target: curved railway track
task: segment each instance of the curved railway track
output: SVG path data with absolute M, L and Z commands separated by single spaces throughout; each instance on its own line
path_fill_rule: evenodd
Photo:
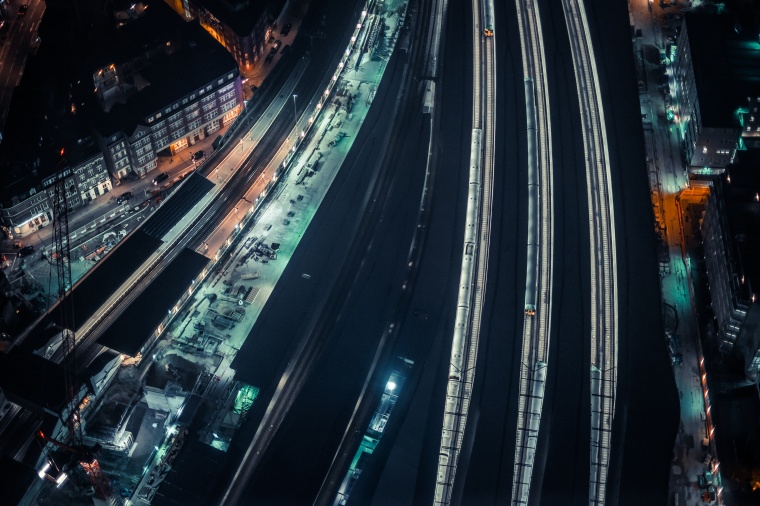
M 495 38 L 492 30 L 493 0 L 473 0 L 473 97 L 472 136 L 468 188 L 468 200 L 461 269 L 448 379 L 434 499 L 435 505 L 447 505 L 451 503 L 459 457 L 461 452 L 475 376 L 482 313 L 487 281 L 490 244 L 494 163 L 496 82 Z
M 553 266 L 553 186 L 550 129 L 550 114 L 543 42 L 539 12 L 533 0 L 515 0 L 521 43 L 522 61 L 525 78 L 526 117 L 527 122 L 529 210 L 525 313 L 520 371 L 520 384 L 512 494 L 512 504 L 527 504 L 529 496 L 542 409 L 549 351 L 551 324 L 551 299 L 549 291 L 552 282 Z
M 618 302 L 615 239 L 615 225 L 607 137 L 595 57 L 583 0 L 562 0 L 572 57 L 580 109 L 582 130 L 585 152 L 590 246 L 591 298 L 591 421 L 589 503 L 595 505 L 605 504 L 612 424 L 615 412 L 617 365 Z

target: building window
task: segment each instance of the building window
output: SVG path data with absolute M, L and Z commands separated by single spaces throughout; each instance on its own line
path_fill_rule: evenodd
M 234 90 L 220 96 L 219 99 L 220 102 L 224 102 L 224 101 L 228 100 L 233 97 L 235 93 Z

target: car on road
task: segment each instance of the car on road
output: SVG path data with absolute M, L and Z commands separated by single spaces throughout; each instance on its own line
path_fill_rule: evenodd
M 119 196 L 116 201 L 118 205 L 119 204 L 126 202 L 134 196 L 132 192 L 125 192 L 125 193 Z
M 284 37 L 288 35 L 290 30 L 291 30 L 292 25 L 293 24 L 289 23 L 285 25 L 284 25 L 280 33 L 281 37 Z
M 18 251 L 17 256 L 20 257 L 25 257 L 30 255 L 34 253 L 35 249 L 33 245 L 30 245 L 23 247 Z
M 169 178 L 168 174 L 164 173 L 159 173 L 153 180 L 153 185 L 156 186 L 162 182 L 167 180 Z
M 272 54 L 270 54 L 265 58 L 264 65 L 267 65 L 271 63 L 273 59 L 274 55 Z
M 283 43 L 279 40 L 277 40 L 273 45 L 270 51 L 270 54 L 273 55 L 277 53 L 280 48 L 282 44 Z
M 24 16 L 26 13 L 28 9 L 28 4 L 23 4 L 25 5 L 21 5 L 18 9 L 18 16 Z
M 192 154 L 192 159 L 193 161 L 197 161 L 202 160 L 205 156 L 205 152 L 202 150 L 200 150 Z
M 250 86 L 250 90 L 253 94 L 254 93 L 258 90 L 258 86 L 254 85 L 252 85 Z

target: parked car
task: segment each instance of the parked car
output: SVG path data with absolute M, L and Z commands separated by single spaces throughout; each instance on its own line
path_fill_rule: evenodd
M 116 201 L 118 205 L 119 204 L 126 202 L 134 196 L 132 192 L 125 192 L 125 193 L 119 196 Z
M 277 40 L 273 45 L 269 53 L 273 55 L 277 53 L 280 48 L 282 44 L 283 43 L 279 40 Z
M 274 55 L 272 54 L 270 54 L 265 58 L 264 65 L 267 65 L 271 63 L 273 59 Z
M 250 90 L 253 94 L 254 93 L 258 90 L 258 86 L 254 85 L 252 85 L 250 86 Z
M 275 40 L 275 37 L 272 35 L 270 35 L 267 41 L 267 44 L 273 44 Z
M 34 253 L 35 249 L 33 245 L 29 245 L 24 247 L 23 247 L 17 252 L 18 257 L 25 257 L 30 255 Z
M 193 153 L 192 158 L 193 161 L 197 161 L 202 160 L 205 156 L 205 152 L 202 150 L 196 151 L 198 152 Z
M 288 35 L 290 30 L 291 30 L 292 25 L 293 24 L 289 23 L 285 25 L 284 25 L 280 33 L 281 36 L 284 37 Z
M 169 178 L 168 174 L 164 173 L 159 173 L 153 180 L 153 185 L 157 186 L 159 184 L 164 181 L 165 181 Z

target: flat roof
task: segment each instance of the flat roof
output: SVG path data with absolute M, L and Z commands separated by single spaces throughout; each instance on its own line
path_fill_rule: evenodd
M 722 177 L 727 216 L 730 230 L 727 232 L 733 243 L 738 274 L 746 280 L 739 287 L 745 300 L 750 300 L 753 293 L 757 292 L 760 284 L 760 230 L 760 173 L 757 169 L 760 163 L 760 153 L 756 150 L 739 152 L 738 164 L 730 165 L 727 173 Z M 732 182 L 726 182 L 729 174 Z
M 3 502 L 7 504 L 20 504 L 29 487 L 30 487 L 35 479 L 39 479 L 35 470 L 27 465 L 21 463 L 6 455 L 0 455 L 0 474 L 3 478 L 3 492 Z
M 0 353 L 0 388 L 11 401 L 31 410 L 44 409 L 54 413 L 60 413 L 67 404 L 64 370 L 62 366 L 33 353 L 14 348 L 8 353 Z
M 222 451 L 199 441 L 191 432 L 185 438 L 184 446 L 173 462 L 170 470 L 158 489 L 151 502 L 153 506 L 183 506 L 191 504 L 205 504 L 208 500 L 211 489 L 228 458 L 228 454 Z
M 214 183 L 195 171 L 183 181 L 177 189 L 161 205 L 157 211 L 140 227 L 143 232 L 155 238 L 160 239 L 174 227 L 190 210 L 200 200 L 214 187 Z
M 232 55 L 197 23 L 190 23 L 185 29 L 188 40 L 177 51 L 142 68 L 137 73 L 147 85 L 125 99 L 125 103 L 117 103 L 98 120 L 98 128 L 106 135 L 123 128 L 128 135 L 132 134 L 138 125 L 147 125 L 145 119 L 209 84 L 213 84 L 213 89 L 219 88 L 217 81 L 228 74 L 239 75 L 237 63 Z
M 716 14 L 701 12 L 688 12 L 684 17 L 691 53 L 692 63 L 702 119 L 702 125 L 710 127 L 740 127 L 735 115 L 737 108 L 746 105 L 748 96 L 760 96 L 760 44 L 757 39 L 757 35 L 742 30 L 735 16 L 731 14 Z
M 200 0 L 200 4 L 210 13 L 224 24 L 230 28 L 240 37 L 244 37 L 250 35 L 261 17 L 261 15 L 267 11 L 274 17 L 280 12 L 273 13 L 269 10 L 283 9 L 284 0 L 260 0 L 256 1 L 242 0 Z
M 199 275 L 209 262 L 208 258 L 190 249 L 185 248 L 179 254 L 121 314 L 102 335 L 98 341 L 99 344 L 130 356 L 136 356 L 139 351 L 151 337 L 158 326 L 188 288 L 193 280 Z

